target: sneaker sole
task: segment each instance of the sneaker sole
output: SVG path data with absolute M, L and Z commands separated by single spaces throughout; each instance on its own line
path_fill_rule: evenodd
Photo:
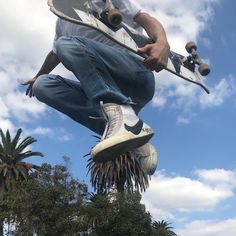
M 115 139 L 116 143 L 114 144 L 114 140 L 112 139 L 105 140 L 102 142 L 96 145 L 94 149 L 92 149 L 91 154 L 93 158 L 94 162 L 98 163 L 101 162 L 105 162 L 113 160 L 120 156 L 122 154 L 135 148 L 137 148 L 147 143 L 151 138 L 154 134 L 155 133 L 152 133 L 147 135 L 135 138 L 128 138 L 126 137 L 125 141 L 117 143 L 117 138 Z M 121 140 L 124 140 L 124 137 L 120 137 Z

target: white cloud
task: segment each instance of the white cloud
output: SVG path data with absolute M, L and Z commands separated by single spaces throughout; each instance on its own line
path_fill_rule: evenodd
M 223 34 L 220 38 L 221 43 L 223 47 L 227 48 L 228 46 L 227 40 Z
M 177 118 L 177 124 L 189 124 L 190 123 L 190 119 L 186 117 L 180 116 L 178 117 Z
M 16 88 L 16 81 L 12 81 L 8 75 L 9 71 L 9 67 L 7 66 L 3 66 L 6 64 L 0 59 L 1 66 L 0 67 L 0 86 L 1 84 L 0 96 L 2 96 L 8 93 Z M 6 70 L 8 71 L 5 71 Z
M 210 170 L 202 169 L 200 170 L 196 170 L 195 172 L 198 176 L 200 180 L 210 185 L 217 186 L 227 185 L 228 186 L 236 187 L 236 172 L 228 170 L 220 169 L 216 169 Z
M 177 124 L 189 124 L 196 115 L 196 109 L 205 109 L 209 108 L 218 107 L 224 104 L 226 100 L 235 95 L 236 90 L 236 86 L 235 79 L 231 74 L 221 79 L 210 88 L 209 86 L 210 94 L 206 94 L 201 88 L 195 85 L 182 80 L 172 75 L 168 75 L 168 72 L 163 72 L 156 76 L 157 87 L 156 85 L 156 92 L 152 101 L 152 106 L 161 109 L 165 108 L 165 107 L 174 109 L 178 111 Z
M 0 109 L 1 107 L 0 112 L 0 118 L 9 117 L 9 110 L 5 103 L 3 101 L 1 97 L 0 98 Z
M 211 89 L 211 93 L 209 95 L 203 94 L 200 97 L 200 104 L 202 108 L 205 108 L 218 106 L 222 105 L 226 98 L 230 97 L 236 90 L 236 86 L 233 78 L 230 74 L 229 78 L 224 78 L 217 84 Z
M 64 142 L 69 141 L 74 138 L 73 137 L 72 134 L 67 131 L 63 128 L 52 128 L 39 126 L 35 128 L 30 130 L 26 128 L 24 128 L 25 131 L 31 135 L 38 135 L 45 136 L 54 140 L 58 140 Z
M 156 92 L 152 101 L 152 105 L 155 107 L 162 108 L 165 106 L 174 108 L 178 110 L 185 111 L 190 109 L 197 104 L 199 99 L 199 95 L 202 91 L 200 87 L 199 87 L 194 84 L 187 82 L 186 81 L 171 74 L 168 72 L 164 71 L 156 75 Z
M 12 122 L 10 120 L 6 119 L 4 119 L 0 118 L 0 128 L 4 131 L 2 132 L 6 132 L 6 130 L 9 130 L 11 133 L 14 129 L 14 126 Z
M 8 108 L 9 106 L 11 110 L 10 113 L 21 122 L 29 122 L 32 118 L 32 117 L 36 118 L 41 116 L 45 111 L 46 107 L 43 103 L 39 103 L 36 99 L 27 97 L 24 93 L 21 93 L 16 91 L 5 96 L 5 102 Z
M 204 30 L 207 27 L 209 20 L 213 16 L 214 12 L 212 8 L 215 4 L 219 2 L 218 0 L 204 0 L 200 1 L 178 0 L 155 1 L 151 0 L 139 0 L 139 3 L 146 9 L 154 15 L 164 26 L 167 32 L 168 36 L 172 49 L 181 52 L 185 52 L 183 47 L 187 41 L 192 40 L 196 41 L 198 37 L 200 32 Z
M 231 219 L 222 220 L 194 221 L 188 224 L 182 229 L 176 230 L 177 235 L 184 236 L 190 236 L 188 235 L 195 236 L 235 236 L 236 234 L 236 217 Z
M 1 23 L 0 39 L 1 47 L 1 53 L 8 55 L 14 55 L 15 58 L 32 64 L 32 62 L 38 62 L 46 52 L 46 48 L 50 46 L 52 36 L 53 38 L 54 31 L 53 29 L 55 24 L 53 15 L 49 13 L 47 1 L 43 0 L 34 1 L 28 0 L 24 0 L 24 2 L 21 0 L 10 0 L 6 2 L 0 1 L 0 6 L 2 13 L 0 17 Z
M 46 127 L 36 127 L 36 128 L 30 131 L 30 132 L 32 135 L 34 134 L 43 135 L 47 135 L 45 136 L 50 135 L 54 132 L 53 131 L 51 128 Z
M 236 186 L 236 173 L 235 171 L 219 169 L 214 169 L 210 170 L 199 170 L 195 171 L 196 178 L 192 179 L 188 177 L 178 176 L 167 176 L 165 172 L 159 172 L 153 176 L 150 182 L 150 186 L 146 193 L 143 194 L 143 200 L 147 208 L 155 219 L 161 219 L 172 218 L 175 213 L 184 213 L 200 212 L 214 210 L 217 205 L 224 200 L 234 196 L 234 190 Z
M 0 37 L 0 104 L 0 127 L 4 129 L 10 128 L 14 129 L 15 123 L 32 121 L 31 117 L 37 118 L 46 111 L 45 106 L 34 99 L 30 99 L 23 94 L 19 92 L 20 82 L 25 81 L 34 76 L 37 72 L 36 68 L 40 66 L 48 50 L 50 50 L 54 33 L 55 17 L 50 13 L 47 5 L 47 1 L 43 0 L 34 1 L 28 0 L 10 0 L 6 2 L 0 0 L 0 7 L 2 12 L 0 15 L 1 26 Z

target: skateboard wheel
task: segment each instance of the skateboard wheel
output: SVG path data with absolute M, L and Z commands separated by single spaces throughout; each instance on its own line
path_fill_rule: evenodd
M 188 42 L 185 46 L 186 51 L 191 54 L 193 49 L 196 50 L 197 50 L 197 46 L 196 46 L 195 42 L 189 41 L 191 42 Z
M 208 64 L 202 63 L 201 65 L 200 63 L 198 70 L 201 75 L 204 76 L 208 75 L 210 72 L 210 68 Z
M 122 16 L 119 10 L 115 9 L 111 9 L 108 13 L 107 20 L 108 18 L 108 23 L 113 26 L 116 27 L 117 27 L 121 24 L 122 20 Z

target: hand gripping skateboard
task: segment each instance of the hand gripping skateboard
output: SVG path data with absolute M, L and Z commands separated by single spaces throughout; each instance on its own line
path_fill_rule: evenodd
M 48 5 L 50 6 L 50 10 L 59 17 L 72 22 L 90 27 L 100 32 L 115 42 L 127 49 L 137 54 L 137 49 L 153 42 L 152 39 L 138 32 L 124 23 L 122 20 L 122 16 L 119 10 L 114 7 L 111 0 L 106 0 L 105 2 L 103 11 L 101 12 L 93 5 L 91 0 L 48 0 Z M 184 56 L 170 50 L 167 67 L 165 69 L 170 72 L 183 79 L 198 85 L 204 89 L 206 93 L 210 93 L 203 81 L 203 76 L 210 74 L 210 69 L 208 65 L 203 62 L 197 53 L 197 45 L 193 42 L 188 42 L 185 47 L 189 55 L 188 56 Z M 145 55 L 143 55 L 144 59 Z

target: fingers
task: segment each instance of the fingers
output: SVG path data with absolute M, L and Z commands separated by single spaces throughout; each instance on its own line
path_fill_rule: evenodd
M 165 68 L 165 66 L 163 64 L 159 63 L 158 62 L 157 58 L 151 57 L 151 56 L 147 58 L 146 58 L 143 63 L 144 63 L 145 66 L 152 71 L 160 72 L 161 70 Z
M 25 95 L 26 93 L 26 96 L 32 97 L 33 96 L 32 85 L 29 85 L 27 89 Z
M 148 57 L 147 55 L 149 55 L 151 49 L 151 45 L 148 44 L 144 46 L 145 47 L 139 48 L 137 49 L 137 53 L 141 55 L 145 55 L 143 56 Z
M 26 81 L 26 82 L 21 83 L 21 85 L 26 85 L 30 84 L 30 81 Z
M 33 93 L 33 92 L 32 88 L 35 81 L 36 80 L 32 79 L 23 83 L 20 84 L 25 86 L 28 85 L 27 89 L 26 90 L 25 95 L 30 97 L 34 96 Z
M 163 69 L 166 68 L 167 64 L 166 59 L 159 50 L 159 48 L 154 44 L 147 44 L 142 48 L 138 48 L 137 52 L 142 55 L 145 59 L 144 61 L 144 65 L 149 69 L 153 71 L 159 72 Z

